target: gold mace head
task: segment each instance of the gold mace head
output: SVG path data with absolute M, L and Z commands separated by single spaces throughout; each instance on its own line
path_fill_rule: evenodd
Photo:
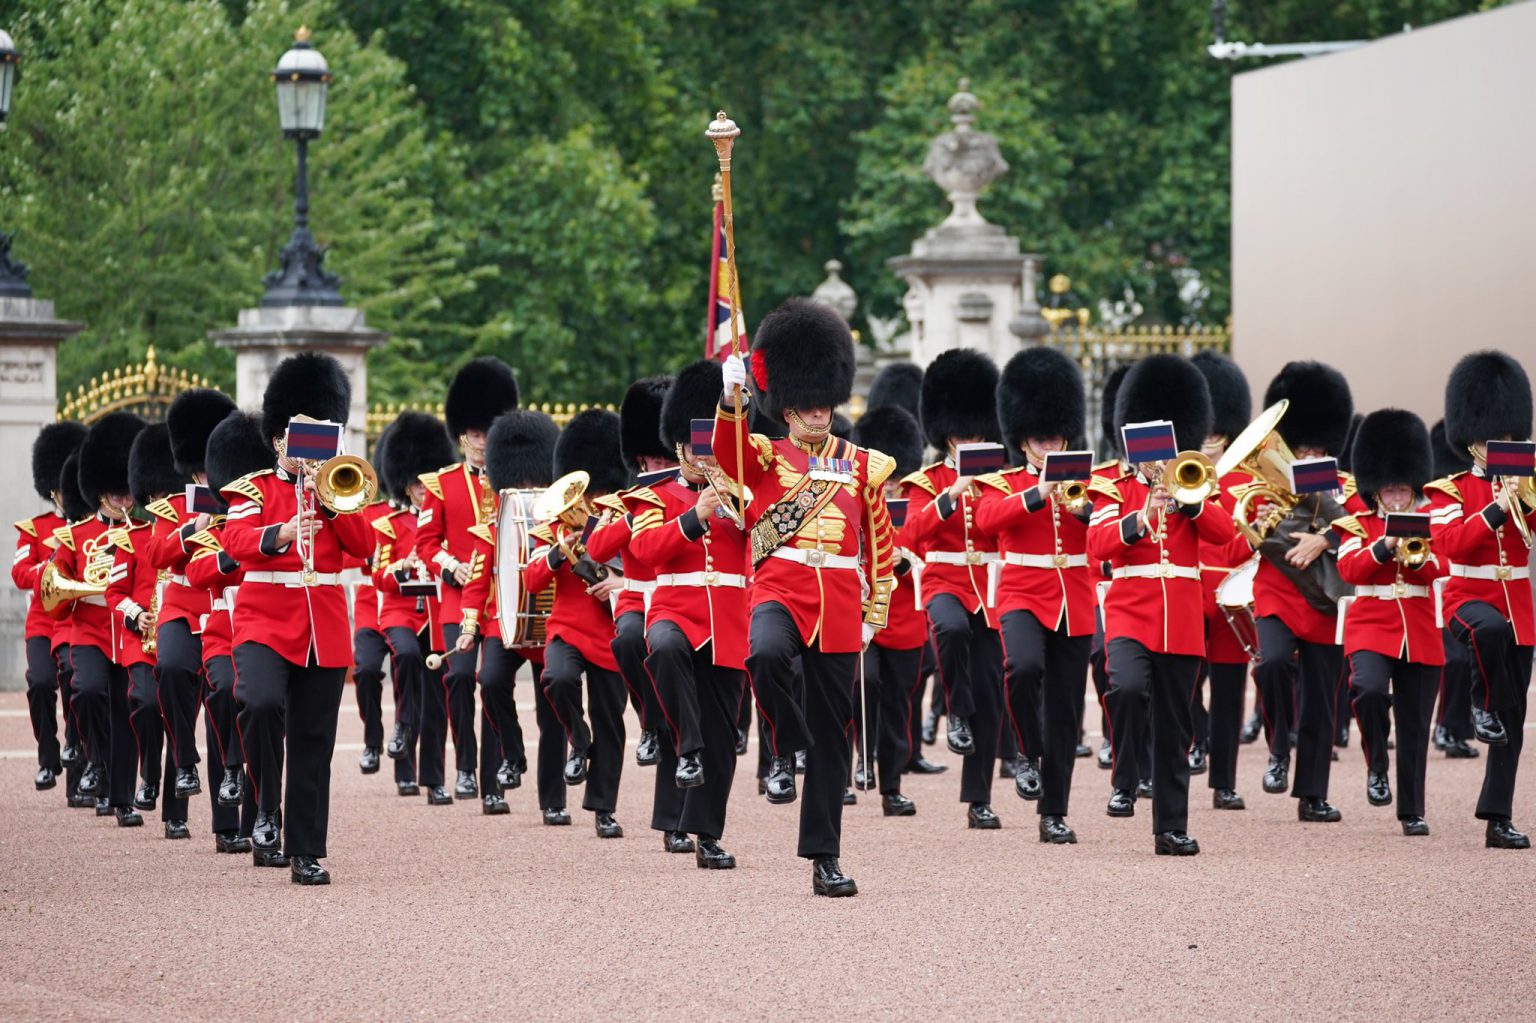
M 739 127 L 727 115 L 725 111 L 721 110 L 707 128 L 706 135 L 713 143 L 724 166 L 729 160 L 734 141 L 741 133 Z

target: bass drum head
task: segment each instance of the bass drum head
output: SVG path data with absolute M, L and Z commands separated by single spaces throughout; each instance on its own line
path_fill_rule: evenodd
M 523 572 L 535 547 L 540 545 L 531 532 L 542 522 L 535 515 L 534 507 L 543 490 L 501 490 L 496 552 L 498 613 L 503 645 L 508 648 L 537 648 L 545 645 L 546 626 L 553 602 L 554 586 L 539 594 L 530 594 L 523 585 Z
M 1229 610 L 1245 609 L 1252 610 L 1254 603 L 1254 585 L 1259 565 L 1259 559 L 1254 557 L 1228 574 L 1216 588 L 1216 602 L 1219 607 Z

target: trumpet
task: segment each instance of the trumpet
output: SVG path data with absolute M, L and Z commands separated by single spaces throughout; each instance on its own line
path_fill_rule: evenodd
M 320 464 L 316 470 L 316 495 L 319 502 L 334 514 L 350 514 L 360 511 L 371 502 L 378 490 L 378 479 L 376 471 L 366 460 L 358 456 L 341 454 L 333 457 Z
M 1427 562 L 1431 556 L 1431 548 L 1430 539 L 1423 537 L 1404 537 L 1398 543 L 1395 553 L 1395 560 L 1404 567 L 1415 569 L 1419 568 Z
M 1071 480 L 1061 483 L 1057 488 L 1054 495 L 1056 502 L 1062 509 L 1073 515 L 1081 515 L 1087 508 L 1089 503 L 1088 488 L 1088 480 Z
M 1163 471 L 1161 483 L 1173 501 L 1182 505 L 1200 505 L 1218 493 L 1220 486 L 1215 464 L 1209 457 L 1198 451 L 1188 450 L 1179 453 L 1172 462 L 1166 464 Z

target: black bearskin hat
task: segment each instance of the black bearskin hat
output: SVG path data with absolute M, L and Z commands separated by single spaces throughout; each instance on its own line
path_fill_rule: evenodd
M 549 487 L 554 481 L 553 465 L 555 448 L 562 434 L 558 426 L 547 414 L 533 410 L 514 410 L 497 417 L 488 433 L 486 452 L 486 470 L 491 486 L 498 490 L 510 488 L 527 489 Z
M 382 445 L 380 472 L 386 488 L 394 499 L 403 504 L 408 502 L 405 488 L 423 474 L 433 472 L 455 462 L 454 445 L 442 421 L 427 412 L 402 412 L 390 425 L 387 444 Z
M 262 430 L 268 438 L 282 438 L 285 434 L 290 420 L 298 415 L 345 424 L 348 418 L 351 401 L 351 386 L 344 369 L 333 356 L 316 352 L 304 352 L 285 359 L 273 371 L 264 394 L 262 409 Z
M 198 388 L 181 392 L 170 406 L 166 418 L 175 465 L 178 472 L 189 477 L 204 470 L 207 441 L 214 428 L 238 406 L 223 392 L 212 389 Z
M 1357 432 L 1364 418 L 1362 414 L 1356 412 L 1352 417 L 1347 431 L 1345 441 L 1338 459 L 1339 468 L 1343 471 L 1351 472 L 1354 444 Z
M 1101 396 L 1100 425 L 1106 447 L 1104 457 L 1111 457 L 1121 452 L 1122 444 L 1120 435 L 1115 422 L 1115 413 L 1119 390 L 1129 370 L 1129 364 L 1122 364 L 1111 371 L 1104 383 Z
M 1458 451 L 1450 446 L 1446 433 L 1445 423 L 1443 419 L 1436 422 L 1430 429 L 1431 450 L 1433 454 L 1435 474 L 1437 478 L 1448 477 L 1470 469 L 1472 462 L 1467 452 Z
M 915 364 L 907 361 L 899 361 L 885 366 L 874 377 L 867 396 L 866 411 L 889 406 L 895 406 L 906 410 L 915 418 L 918 414 L 924 371 Z
M 81 446 L 79 457 L 79 479 L 81 493 L 87 504 L 93 509 L 99 505 L 102 497 L 111 494 L 130 494 L 129 475 L 129 456 L 134 440 L 146 424 L 140 417 L 128 412 L 113 412 L 91 425 Z
M 134 439 L 129 455 L 128 472 L 130 491 L 140 507 L 147 507 L 153 500 L 182 492 L 191 479 L 177 469 L 169 426 L 165 423 L 152 423 L 143 428 Z
M 398 488 L 396 482 L 391 478 L 387 461 L 388 443 L 396 421 L 392 420 L 382 428 L 374 443 L 370 457 L 370 461 L 379 477 L 380 486 L 387 497 L 393 500 Z
M 77 448 L 67 455 L 62 464 L 56 486 L 60 496 L 60 505 L 66 522 L 76 522 L 92 516 L 93 510 L 80 491 L 79 480 L 79 449 Z
M 34 489 L 43 500 L 51 500 L 53 493 L 58 490 L 61 470 L 66 459 L 79 448 L 87 432 L 86 427 L 75 421 L 60 421 L 43 426 L 33 444 L 32 451 L 32 470 Z
M 1422 419 L 1413 412 L 1390 408 L 1376 411 L 1362 418 L 1353 442 L 1351 460 L 1358 490 L 1366 502 L 1374 504 L 1376 493 L 1385 486 L 1407 484 L 1418 492 L 1435 477 L 1433 455 L 1429 432 Z
M 471 430 L 488 431 L 495 418 L 518 407 L 519 391 L 513 370 L 501 359 L 491 356 L 475 358 L 459 370 L 449 385 L 445 401 L 445 416 L 449 432 L 455 440 Z
M 252 473 L 274 468 L 275 456 L 268 439 L 264 434 L 263 419 L 256 414 L 236 411 L 231 413 L 214 428 L 209 437 L 205 455 L 205 464 L 209 487 L 217 494 L 232 482 Z
M 1211 395 L 1213 414 L 1212 433 L 1233 440 L 1244 430 L 1252 418 L 1252 399 L 1250 385 L 1244 373 L 1233 360 L 1223 354 L 1210 350 L 1201 350 L 1190 359 L 1205 377 Z
M 1023 349 L 1013 356 L 1005 366 L 996 389 L 997 411 L 1005 442 L 1012 448 L 1021 450 L 1028 438 L 1062 437 L 1070 445 L 1086 431 L 1086 396 L 1082 376 L 1075 362 L 1057 349 L 1041 346 Z
M 909 411 L 899 406 L 887 405 L 865 413 L 854 428 L 852 440 L 861 447 L 880 451 L 896 460 L 896 468 L 892 476 L 899 479 L 922 468 L 924 442 L 921 427 Z
M 1211 431 L 1212 413 L 1210 394 L 1203 374 L 1185 357 L 1168 354 L 1152 354 L 1131 365 L 1118 391 L 1115 409 L 1116 430 L 1130 423 L 1167 420 L 1174 424 L 1177 444 L 1180 450 L 1198 450 Z
M 672 453 L 678 444 L 689 445 L 691 420 L 707 418 L 713 419 L 722 394 L 720 363 L 705 359 L 687 365 L 677 375 L 662 404 L 658 440 Z
M 829 431 L 832 436 L 844 440 L 850 440 L 854 426 L 850 419 L 840 413 L 834 412 L 832 416 Z
M 847 401 L 851 394 L 855 368 L 853 340 L 847 324 L 835 310 L 805 298 L 791 298 L 767 315 L 759 324 L 752 348 L 751 375 L 760 391 L 770 419 L 782 419 L 785 409 L 833 408 Z
M 955 348 L 940 353 L 927 368 L 922 381 L 919 419 L 929 444 L 942 453 L 952 438 L 976 438 L 996 442 L 999 436 L 996 401 L 999 373 L 995 364 L 987 355 L 972 349 Z
M 620 420 L 618 414 L 600 409 L 590 409 L 575 415 L 562 432 L 554 449 L 554 470 L 556 478 L 578 470 L 586 471 L 590 475 L 589 493 L 599 495 L 615 493 L 627 487 L 628 475 L 622 459 L 620 439 Z
M 1286 364 L 1269 384 L 1263 401 L 1266 408 L 1286 398 L 1290 404 L 1276 429 L 1293 452 L 1301 448 L 1317 448 L 1336 458 L 1346 456 L 1345 446 L 1354 409 L 1349 384 L 1342 374 L 1331 366 L 1316 361 L 1293 361 Z
M 1453 449 L 1464 451 L 1472 445 L 1495 439 L 1529 440 L 1532 432 L 1532 392 L 1526 372 L 1518 362 L 1503 352 L 1489 350 L 1468 354 L 1457 363 L 1447 382 L 1445 396 L 1445 421 L 1447 438 Z
M 624 460 L 632 472 L 640 472 L 639 457 L 646 456 L 672 460 L 676 457 L 673 449 L 662 441 L 660 423 L 665 399 L 674 379 L 666 375 L 656 375 L 636 381 L 627 390 L 620 405 L 621 443 Z M 716 391 L 720 390 L 719 368 L 716 363 L 715 380 Z

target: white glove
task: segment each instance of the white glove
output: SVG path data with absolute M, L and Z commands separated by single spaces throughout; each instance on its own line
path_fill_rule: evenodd
M 747 376 L 746 366 L 743 359 L 738 355 L 733 354 L 725 359 L 722 365 L 723 388 L 726 393 L 730 393 L 736 388 L 745 387 Z
M 868 623 L 862 624 L 862 644 L 865 649 L 869 647 L 877 631 L 876 627 Z

